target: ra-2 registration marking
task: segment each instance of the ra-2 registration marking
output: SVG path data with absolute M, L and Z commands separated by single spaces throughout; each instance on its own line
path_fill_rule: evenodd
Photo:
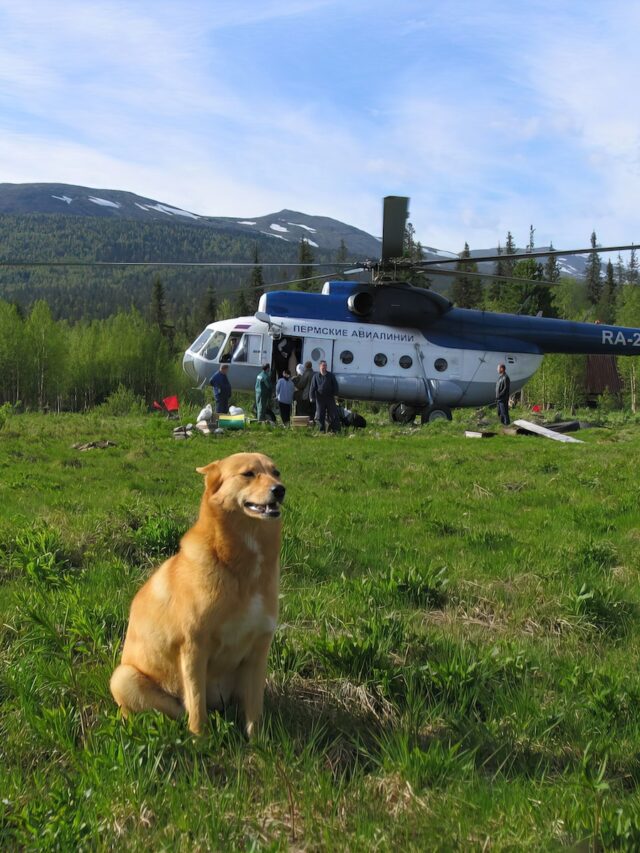
M 602 343 L 604 344 L 627 345 L 635 347 L 640 347 L 640 332 L 634 332 L 628 339 L 622 331 L 615 332 L 611 330 L 602 330 Z

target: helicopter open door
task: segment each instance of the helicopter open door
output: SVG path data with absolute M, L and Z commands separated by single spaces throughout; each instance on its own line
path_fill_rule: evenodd
M 326 360 L 328 370 L 332 370 L 333 340 L 324 338 L 313 338 L 309 337 L 304 339 L 303 354 L 303 363 L 310 360 L 314 371 L 319 371 L 319 361 Z

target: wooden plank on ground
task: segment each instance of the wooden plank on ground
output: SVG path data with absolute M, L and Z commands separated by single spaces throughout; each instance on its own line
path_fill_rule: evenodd
M 584 443 L 584 442 L 569 435 L 558 433 L 541 425 L 537 424 L 521 419 L 513 421 L 513 423 L 520 428 L 528 432 L 558 441 L 569 443 Z

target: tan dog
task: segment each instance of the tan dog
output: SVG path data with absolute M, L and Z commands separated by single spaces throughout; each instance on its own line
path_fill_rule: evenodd
M 234 698 L 244 713 L 247 735 L 251 736 L 262 712 L 267 659 L 278 616 L 279 558 L 281 534 L 280 506 L 286 493 L 272 460 L 259 453 L 239 453 L 195 470 L 205 475 L 205 489 L 197 522 L 182 538 L 179 552 L 160 566 L 134 598 L 120 666 L 112 674 L 110 689 L 124 716 L 130 712 L 157 709 L 174 718 L 186 711 L 191 732 L 201 733 L 207 718 L 207 708 L 222 708 Z

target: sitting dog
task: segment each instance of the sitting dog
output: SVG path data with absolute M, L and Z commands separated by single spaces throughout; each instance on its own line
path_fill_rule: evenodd
M 201 733 L 207 718 L 207 709 L 222 709 L 233 698 L 244 714 L 247 735 L 251 737 L 262 712 L 268 654 L 278 617 L 279 561 L 281 534 L 281 507 L 286 491 L 271 459 L 258 453 L 239 453 L 197 469 L 206 479 L 198 520 L 182 538 L 179 552 L 161 565 L 134 597 L 120 665 L 115 669 L 110 682 L 111 691 L 125 718 L 131 712 L 155 709 L 176 718 L 186 711 L 191 732 Z

